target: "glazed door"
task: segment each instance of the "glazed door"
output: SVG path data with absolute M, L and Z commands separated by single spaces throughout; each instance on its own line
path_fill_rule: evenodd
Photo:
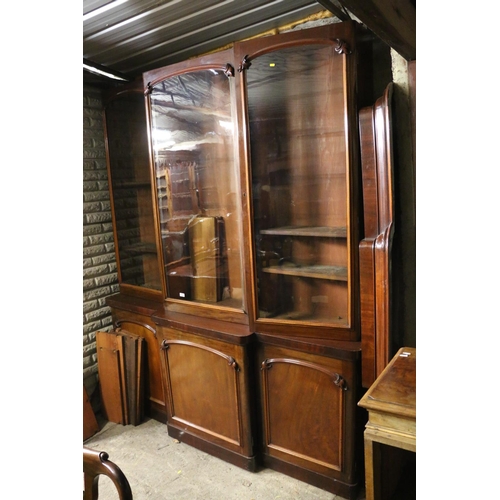
M 147 296 L 162 296 L 162 283 L 158 258 L 149 162 L 146 115 L 142 91 L 121 91 L 106 103 L 105 110 L 106 145 L 112 209 L 119 282 L 121 290 Z
M 234 69 L 229 65 L 207 64 L 188 69 L 175 67 L 168 69 L 166 74 L 149 83 L 147 92 L 149 96 L 153 163 L 155 172 L 159 222 L 168 296 L 172 300 L 196 304 L 222 306 L 243 310 L 243 287 L 241 253 L 241 207 L 239 187 L 240 183 L 236 133 L 234 91 Z
M 302 42 L 296 34 L 287 37 L 279 35 L 281 44 L 261 49 L 256 44 L 240 48 L 240 54 L 253 49 L 242 61 L 240 68 L 245 77 L 253 210 L 253 249 L 255 268 L 255 294 L 257 307 L 255 313 L 260 329 L 279 324 L 303 326 L 308 328 L 335 327 L 346 330 L 352 327 L 353 273 L 351 203 L 351 125 L 348 119 L 349 87 L 347 83 L 349 48 L 343 40 L 311 37 Z

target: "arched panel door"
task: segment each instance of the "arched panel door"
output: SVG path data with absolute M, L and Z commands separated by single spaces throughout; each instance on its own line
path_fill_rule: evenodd
M 188 427 L 196 433 L 205 433 L 221 444 L 239 447 L 242 441 L 242 431 L 239 407 L 240 392 L 239 367 L 234 358 L 218 350 L 199 343 L 182 340 L 163 340 L 162 347 L 166 370 L 167 393 L 169 398 L 169 422 L 181 427 Z
M 318 471 L 329 470 L 343 471 L 344 394 L 347 387 L 346 382 L 341 375 L 317 364 L 290 358 L 269 358 L 262 362 L 262 376 L 265 446 L 269 454 L 300 465 L 305 465 Z

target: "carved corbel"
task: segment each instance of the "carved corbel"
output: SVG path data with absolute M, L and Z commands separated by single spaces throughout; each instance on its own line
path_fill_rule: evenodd
M 341 39 L 336 38 L 335 41 L 337 42 L 337 46 L 333 49 L 339 54 L 351 54 L 351 51 L 349 46 L 347 42 Z
M 231 64 L 227 63 L 225 68 L 224 73 L 228 78 L 230 77 L 234 77 L 235 74 L 233 66 Z
M 247 69 L 251 66 L 251 63 L 248 55 L 245 55 L 242 60 L 238 69 L 238 73 L 239 71 L 240 73 Z

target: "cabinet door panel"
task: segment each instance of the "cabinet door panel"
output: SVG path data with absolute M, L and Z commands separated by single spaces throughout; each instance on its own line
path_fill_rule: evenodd
M 262 363 L 263 377 L 265 444 L 269 454 L 300 465 L 307 463 L 309 468 L 317 469 L 325 467 L 329 469 L 342 470 L 343 438 L 344 392 L 343 387 L 344 381 L 340 375 L 319 365 L 290 358 L 268 358 Z
M 164 340 L 163 345 L 163 351 L 165 355 L 168 390 L 171 399 L 170 410 L 172 421 L 178 425 L 187 425 L 193 429 L 209 434 L 216 439 L 239 446 L 241 442 L 241 431 L 239 409 L 239 377 L 238 366 L 234 358 L 210 347 L 188 341 L 178 340 Z

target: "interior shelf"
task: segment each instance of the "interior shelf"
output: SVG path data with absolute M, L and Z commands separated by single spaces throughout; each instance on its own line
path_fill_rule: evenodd
M 286 320 L 290 321 L 302 321 L 307 322 L 331 324 L 340 325 L 346 325 L 346 318 L 341 317 L 333 318 L 329 316 L 321 317 L 310 313 L 298 311 L 290 311 L 276 314 L 278 313 L 260 310 L 259 313 L 259 318 L 266 319 L 270 319 L 278 321 Z
M 326 226 L 310 227 L 283 226 L 283 227 L 264 229 L 260 231 L 261 234 L 283 236 L 293 236 L 316 237 L 330 237 L 345 238 L 347 235 L 346 227 L 324 227 Z
M 118 181 L 114 181 L 113 186 L 115 189 L 118 188 L 146 188 L 151 189 L 151 184 L 149 180 L 143 181 L 124 181 L 116 180 Z
M 300 277 L 324 279 L 340 281 L 347 281 L 347 268 L 343 266 L 330 266 L 322 265 L 302 266 L 298 266 L 287 264 L 268 267 L 262 269 L 263 272 L 274 274 L 285 275 Z
M 189 264 L 182 264 L 174 266 L 170 265 L 166 266 L 167 276 L 177 276 L 193 278 L 193 270 L 192 265 L 188 263 Z
M 156 245 L 155 243 L 148 243 L 143 242 L 135 244 L 128 245 L 121 250 L 131 253 L 138 254 L 157 254 Z

